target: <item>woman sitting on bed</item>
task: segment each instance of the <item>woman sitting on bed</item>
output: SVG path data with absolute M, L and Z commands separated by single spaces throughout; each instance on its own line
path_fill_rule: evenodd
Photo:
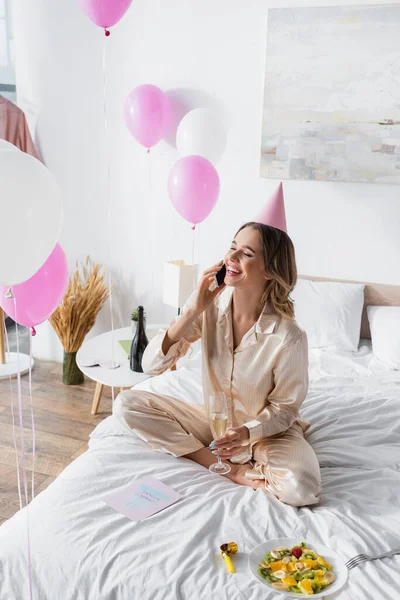
M 320 472 L 317 457 L 303 435 L 308 425 L 300 420 L 298 412 L 308 390 L 308 351 L 306 334 L 294 320 L 293 302 L 288 298 L 297 280 L 294 246 L 286 233 L 274 227 L 252 222 L 245 225 L 238 231 L 224 260 L 205 271 L 181 315 L 173 321 L 167 331 L 161 331 L 147 347 L 142 362 L 144 371 L 152 375 L 158 375 L 171 368 L 187 351 L 191 343 L 202 338 L 202 374 L 205 406 L 186 403 L 171 397 L 133 390 L 122 392 L 116 399 L 114 413 L 123 424 L 157 451 L 188 458 L 206 467 L 217 461 L 216 452 L 224 459 L 230 461 L 231 471 L 226 476 L 235 483 L 256 488 L 264 486 L 281 501 L 293 506 L 317 504 L 321 488 Z M 228 429 L 225 435 L 210 447 L 213 437 L 207 416 L 207 399 L 216 391 L 225 392 L 228 403 Z M 211 292 L 216 273 L 224 262 L 227 268 L 225 283 Z

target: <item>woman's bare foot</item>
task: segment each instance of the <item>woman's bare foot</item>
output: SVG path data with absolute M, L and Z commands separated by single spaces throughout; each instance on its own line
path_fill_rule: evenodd
M 257 480 L 251 479 L 246 477 L 246 472 L 251 468 L 249 464 L 243 464 L 245 465 L 237 464 L 230 464 L 232 470 L 225 476 L 235 483 L 241 485 L 252 487 L 254 489 L 263 488 L 265 485 L 265 481 L 261 479 Z

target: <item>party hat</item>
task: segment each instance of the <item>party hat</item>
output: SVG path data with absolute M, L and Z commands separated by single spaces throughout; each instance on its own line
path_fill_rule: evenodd
M 257 222 L 277 228 L 287 233 L 286 217 L 285 212 L 282 181 L 257 216 L 256 221 Z

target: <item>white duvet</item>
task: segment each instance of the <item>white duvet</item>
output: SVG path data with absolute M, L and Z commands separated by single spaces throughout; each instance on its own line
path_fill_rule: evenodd
M 331 355 L 318 350 L 310 353 L 310 388 L 301 415 L 312 424 L 307 436 L 318 456 L 322 471 L 323 496 L 319 505 L 310 509 L 285 506 L 265 491 L 237 486 L 188 460 L 155 453 L 140 440 L 124 432 L 113 416 L 106 419 L 92 433 L 89 450 L 70 465 L 49 488 L 36 497 L 29 507 L 34 600 L 257 600 L 274 600 L 280 597 L 252 578 L 247 568 L 247 556 L 254 547 L 271 538 L 293 537 L 330 546 L 346 560 L 359 553 L 378 553 L 400 546 L 400 418 L 400 372 L 387 372 L 377 364 L 365 343 L 357 354 Z M 184 496 L 180 502 L 140 523 L 134 523 L 101 502 L 104 496 L 145 475 L 153 475 Z M 29 598 L 26 531 L 26 512 L 25 508 L 0 527 L 0 600 L 24 600 Z M 326 597 L 344 600 L 398 600 L 400 596 L 400 555 L 390 559 L 361 565 L 350 572 L 348 585 L 336 595 Z M 187 359 L 178 370 L 142 383 L 141 388 L 165 393 L 192 402 L 200 402 L 201 395 L 199 358 Z M 229 575 L 218 552 L 219 544 L 236 540 L 240 553 L 235 557 L 236 575 Z

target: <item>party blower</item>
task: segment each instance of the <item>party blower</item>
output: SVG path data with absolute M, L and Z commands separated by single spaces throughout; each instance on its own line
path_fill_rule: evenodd
M 231 543 L 226 543 L 221 545 L 220 547 L 221 555 L 224 559 L 230 573 L 235 573 L 235 569 L 231 559 L 231 556 L 236 553 L 237 553 L 238 549 L 238 545 L 234 542 L 229 542 Z

